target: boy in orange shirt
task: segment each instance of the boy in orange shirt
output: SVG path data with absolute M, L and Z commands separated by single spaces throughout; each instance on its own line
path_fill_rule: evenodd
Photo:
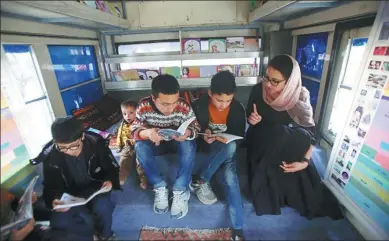
M 142 168 L 136 158 L 134 146 L 135 142 L 131 134 L 131 127 L 135 119 L 136 108 L 137 106 L 137 102 L 131 100 L 127 100 L 121 103 L 121 109 L 123 117 L 123 121 L 120 126 L 118 131 L 117 140 L 117 144 L 119 148 L 118 152 L 121 152 L 120 159 L 120 170 L 119 175 L 120 183 L 122 186 L 130 173 L 135 158 L 136 161 L 136 167 L 140 180 L 140 186 L 143 190 L 147 188 L 147 179 Z

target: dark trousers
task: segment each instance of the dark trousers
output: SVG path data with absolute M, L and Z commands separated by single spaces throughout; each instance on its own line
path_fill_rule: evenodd
M 115 205 L 111 199 L 111 192 L 100 194 L 93 198 L 90 202 L 85 205 L 73 207 L 66 212 L 53 212 L 50 224 L 52 228 L 66 231 L 71 239 L 72 240 L 92 241 L 95 228 L 100 231 L 103 238 L 109 238 L 112 234 L 112 216 Z

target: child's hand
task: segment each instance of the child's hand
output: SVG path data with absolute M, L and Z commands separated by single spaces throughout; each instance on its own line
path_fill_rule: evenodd
M 215 137 L 211 137 L 212 133 L 210 129 L 206 129 L 208 130 L 205 130 L 205 134 L 207 135 L 204 135 L 204 140 L 209 144 L 213 143 L 216 139 Z

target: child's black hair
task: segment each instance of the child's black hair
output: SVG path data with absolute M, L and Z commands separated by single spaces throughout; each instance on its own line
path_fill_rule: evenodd
M 122 102 L 121 103 L 121 107 L 125 108 L 128 107 L 132 107 L 136 109 L 138 104 L 139 103 L 133 100 L 129 99 L 127 100 L 126 100 Z
M 52 123 L 51 128 L 51 132 L 53 140 L 58 143 L 70 143 L 74 142 L 78 139 L 81 138 L 84 131 L 83 123 L 72 116 L 69 116 L 65 117 L 58 118 Z
M 212 77 L 211 82 L 210 91 L 211 89 L 212 94 L 219 94 L 219 95 L 223 94 L 230 95 L 235 93 L 236 89 L 236 84 L 234 75 L 231 72 L 227 71 L 220 71 Z
M 152 85 L 151 86 L 152 90 L 152 94 L 154 98 L 158 98 L 159 94 L 171 95 L 179 93 L 179 88 L 180 90 L 179 84 L 177 80 L 174 76 L 166 74 L 156 76 L 152 81 Z

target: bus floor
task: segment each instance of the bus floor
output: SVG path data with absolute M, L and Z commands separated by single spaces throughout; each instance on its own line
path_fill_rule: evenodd
M 218 202 L 212 205 L 205 205 L 200 202 L 194 194 L 192 194 L 189 203 L 189 213 L 183 218 L 178 220 L 170 218 L 170 212 L 163 214 L 155 214 L 152 208 L 154 195 L 151 189 L 145 191 L 140 188 L 138 177 L 134 169 L 123 188 L 123 192 L 115 192 L 113 198 L 117 204 L 113 217 L 113 228 L 119 240 L 138 240 L 141 228 L 145 226 L 161 228 L 163 227 L 180 228 L 191 228 L 198 229 L 205 228 L 209 229 L 224 228 L 231 226 L 223 191 L 215 180 L 210 181 L 214 190 L 218 198 Z M 240 151 L 238 154 L 238 172 L 241 189 L 244 200 L 244 231 L 247 240 L 362 240 L 358 233 L 351 227 L 347 220 L 343 219 L 339 220 L 333 220 L 328 217 L 316 218 L 312 220 L 308 220 L 293 209 L 289 208 L 282 208 L 282 215 L 270 215 L 256 216 L 253 205 L 247 198 L 247 172 L 244 157 L 244 152 Z M 177 161 L 174 155 L 158 156 L 157 158 L 160 164 L 161 172 L 165 177 L 174 177 L 175 170 L 172 166 L 177 166 Z M 205 158 L 199 153 L 195 164 L 197 164 Z M 320 174 L 323 175 L 323 167 L 317 168 Z M 168 185 L 172 183 L 171 178 L 167 178 Z

